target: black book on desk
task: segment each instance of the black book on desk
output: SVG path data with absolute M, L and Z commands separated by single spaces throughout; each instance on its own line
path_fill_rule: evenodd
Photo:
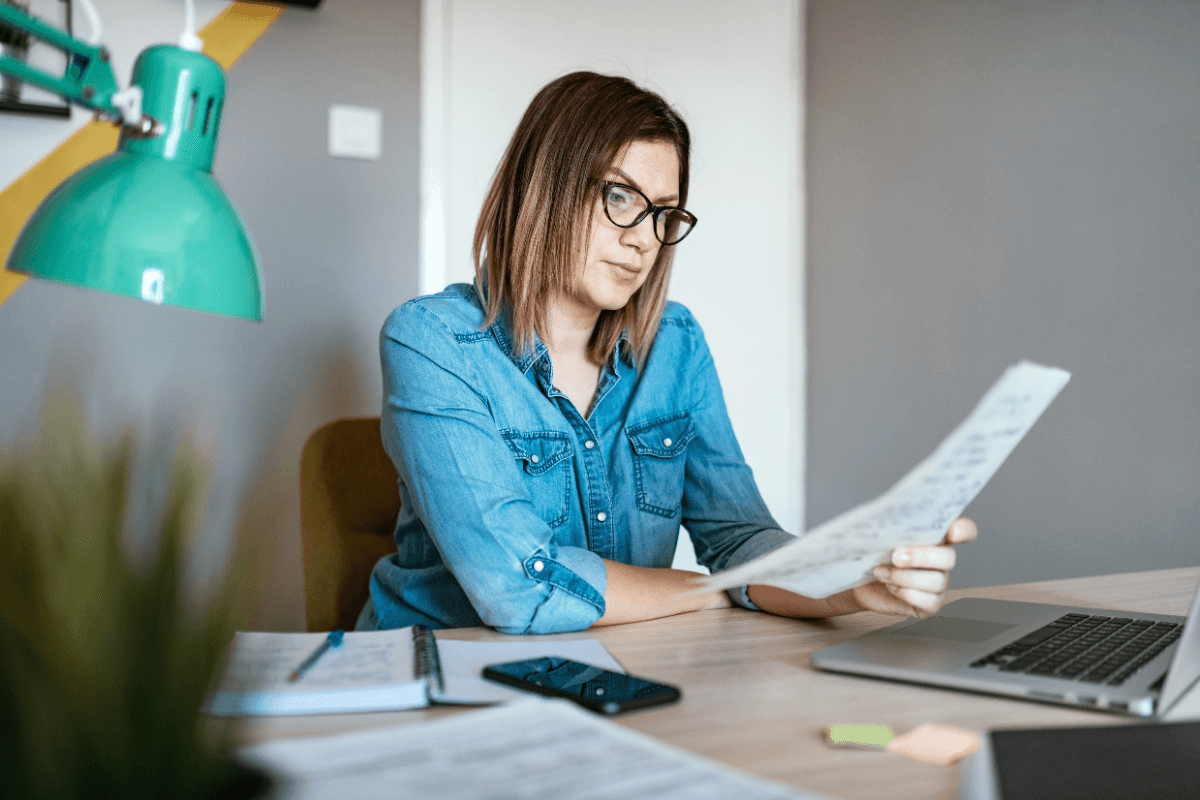
M 1200 797 L 1200 722 L 1181 722 L 1062 728 L 994 730 L 988 734 L 992 763 L 994 797 L 1002 800 L 1166 800 Z

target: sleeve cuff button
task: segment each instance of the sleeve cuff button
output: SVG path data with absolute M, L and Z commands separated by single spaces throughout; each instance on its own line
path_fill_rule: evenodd
M 535 572 L 542 572 L 545 567 L 544 561 L 538 560 L 533 562 L 532 567 Z

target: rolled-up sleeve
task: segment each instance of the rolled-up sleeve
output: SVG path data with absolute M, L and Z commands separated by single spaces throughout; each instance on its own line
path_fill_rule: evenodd
M 695 546 L 697 561 L 714 573 L 738 566 L 794 540 L 795 536 L 782 530 L 767 508 L 739 446 L 729 418 L 713 359 L 699 327 L 693 322 L 693 349 L 688 360 L 688 372 L 692 377 L 691 415 L 695 437 L 689 444 L 686 465 L 682 520 Z M 737 605 L 758 610 L 746 595 L 745 586 L 727 592 Z
M 506 633 L 548 633 L 585 629 L 603 615 L 607 573 L 600 557 L 583 548 L 556 545 L 551 527 L 537 514 L 521 476 L 520 467 L 491 414 L 487 397 L 478 389 L 484 385 L 465 354 L 463 345 L 441 318 L 420 303 L 409 303 L 392 313 L 380 334 L 384 387 L 382 430 L 384 444 L 409 495 L 414 516 L 420 521 L 444 563 L 484 623 Z

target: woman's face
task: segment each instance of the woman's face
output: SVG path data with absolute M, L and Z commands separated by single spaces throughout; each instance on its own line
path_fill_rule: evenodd
M 573 291 L 563 300 L 578 313 L 598 316 L 602 310 L 620 310 L 644 283 L 656 260 L 661 245 L 654 233 L 652 215 L 648 216 L 632 228 L 621 228 L 612 223 L 604 212 L 602 197 L 597 189 L 590 236 L 581 271 Z M 660 140 L 632 142 L 611 165 L 603 179 L 626 184 L 642 191 L 655 205 L 677 205 L 679 188 L 679 163 L 674 144 Z

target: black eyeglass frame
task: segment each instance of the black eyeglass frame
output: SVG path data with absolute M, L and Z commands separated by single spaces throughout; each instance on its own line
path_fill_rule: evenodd
M 606 217 L 616 226 L 625 229 L 636 227 L 648 216 L 653 215 L 652 228 L 656 239 L 664 246 L 672 246 L 677 244 L 689 235 L 699 220 L 695 215 L 683 208 L 676 206 L 662 206 L 654 204 L 644 193 L 635 187 L 615 181 L 603 180 L 601 184 L 601 194 Z M 623 224 L 613 220 L 608 208 L 608 196 L 611 188 L 622 188 L 633 192 L 642 197 L 647 206 L 631 223 Z M 659 215 L 667 211 L 675 211 L 687 216 L 690 220 L 690 225 L 688 229 L 683 235 L 673 242 L 665 242 L 659 232 Z

